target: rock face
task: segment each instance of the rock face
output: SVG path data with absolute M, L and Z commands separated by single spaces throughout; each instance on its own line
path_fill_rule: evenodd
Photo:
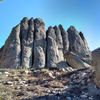
M 69 46 L 69 51 L 73 52 L 77 55 L 83 60 L 88 63 L 92 62 L 91 61 L 91 52 L 90 52 L 85 38 L 84 37 L 82 32 L 78 32 L 72 25 L 67 31 L 68 32 Z
M 49 27 L 47 31 L 47 66 L 50 67 L 57 67 L 57 50 L 56 39 L 55 30 L 51 27 Z
M 45 27 L 44 21 L 43 23 L 42 19 L 36 18 L 34 21 L 34 44 L 33 42 L 34 46 L 34 50 L 33 61 L 33 67 L 40 68 L 46 67 L 45 66 L 45 57 L 46 43 L 46 34 L 44 26 Z
M 20 38 L 21 44 L 21 51 L 22 49 L 21 54 L 21 59 L 22 57 L 21 62 L 21 66 L 25 66 L 27 68 L 32 66 L 32 62 L 31 64 L 32 60 L 32 53 L 33 39 L 33 34 L 32 30 L 34 30 L 33 26 L 34 24 L 33 25 L 33 20 L 31 19 L 28 23 L 28 18 L 23 18 L 23 20 L 21 22 L 21 27 L 20 36 L 21 40 Z
M 95 66 L 95 71 L 96 77 L 95 81 L 98 87 L 100 88 L 100 48 L 97 49 L 93 51 L 92 52 L 93 62 L 93 66 Z
M 78 61 L 74 59 L 78 57 L 78 60 L 84 65 L 84 63 L 90 63 L 91 61 L 91 53 L 88 47 L 86 39 L 84 37 L 82 32 L 78 32 L 72 25 L 66 32 L 64 29 L 62 25 L 52 27 L 51 25 L 46 31 L 45 28 L 45 24 L 42 19 L 38 18 L 34 19 L 33 18 L 29 19 L 26 17 L 21 20 L 21 22 L 17 26 L 13 28 L 11 33 L 6 41 L 4 46 L 0 49 L 0 68 L 39 68 L 50 67 L 48 68 L 55 67 L 66 67 L 70 66 L 74 67 L 71 61 L 72 59 L 75 63 L 76 62 Z M 67 52 L 71 52 L 76 55 L 74 57 L 73 55 L 70 59 Z M 80 65 L 79 68 L 84 67 Z M 88 66 L 86 65 L 84 66 L 86 67 Z
M 10 35 L 5 43 L 5 44 L 2 48 L 0 54 L 0 67 L 5 68 L 10 68 L 8 67 L 14 68 L 18 67 L 19 66 L 20 66 L 21 61 L 20 63 L 21 59 L 20 61 L 21 50 L 20 45 L 21 47 L 20 42 L 20 25 L 17 25 L 17 26 L 13 28 L 11 34 Z

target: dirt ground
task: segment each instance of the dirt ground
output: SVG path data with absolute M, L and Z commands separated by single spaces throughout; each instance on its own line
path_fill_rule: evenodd
M 74 100 L 74 99 L 71 98 L 76 98 L 75 100 L 81 100 L 78 97 L 83 98 L 82 100 L 94 100 L 90 95 L 89 97 L 87 90 L 87 86 L 88 82 L 90 82 L 92 75 L 92 71 L 88 70 L 85 70 L 69 72 L 64 70 L 56 69 L 51 70 L 47 69 L 35 70 L 32 71 L 24 69 L 15 70 L 7 69 L 6 70 L 2 69 L 0 71 L 0 100 L 54 100 L 55 97 L 55 100 Z M 44 98 L 46 99 L 42 99 L 42 97 Z M 65 92 L 66 91 L 68 92 Z

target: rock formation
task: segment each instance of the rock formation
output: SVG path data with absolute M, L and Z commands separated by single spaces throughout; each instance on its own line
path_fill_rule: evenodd
M 72 52 L 66 52 L 66 54 L 64 55 L 66 59 L 66 60 L 70 66 L 77 69 L 84 68 L 90 68 L 92 67 L 81 59 L 80 58 L 79 56 Z
M 86 39 L 85 40 L 84 36 L 82 32 L 78 32 L 75 28 L 76 27 L 71 26 L 70 27 L 67 31 L 68 32 L 69 46 L 69 51 L 73 52 L 81 58 L 79 59 L 81 59 L 88 63 L 91 63 L 91 54 L 88 47 Z
M 46 67 L 50 68 L 53 67 L 65 67 L 70 66 L 74 68 L 75 68 L 70 60 L 73 60 L 73 63 L 74 62 L 78 62 L 76 61 L 78 60 L 74 61 L 75 58 L 78 58 L 79 64 L 80 62 L 84 65 L 80 66 L 76 66 L 76 68 L 81 67 L 86 67 L 89 65 L 86 63 L 90 63 L 91 61 L 91 53 L 88 47 L 86 39 L 84 37 L 82 32 L 78 32 L 75 28 L 76 27 L 71 26 L 67 31 L 64 29 L 62 25 L 52 27 L 51 25 L 46 31 L 45 28 L 45 24 L 42 19 L 38 18 L 34 19 L 33 18 L 29 19 L 25 17 L 22 20 L 19 24 L 12 29 L 11 33 L 6 41 L 4 45 L 0 50 L 0 68 L 42 68 Z M 75 55 L 74 57 L 70 58 L 69 57 L 67 52 L 71 53 Z M 85 62 L 85 66 L 84 64 Z
M 95 81 L 98 87 L 100 88 L 100 48 L 97 49 L 93 51 L 92 50 L 93 63 L 93 64 L 95 71 L 96 76 Z
M 34 46 L 33 49 L 34 47 L 33 60 L 33 67 L 40 68 L 46 67 L 45 66 L 45 58 L 46 44 L 46 38 L 45 25 L 43 21 L 41 20 L 43 19 L 36 18 L 34 21 L 34 43 L 33 41 Z
M 14 68 L 19 67 L 21 62 L 20 57 L 21 51 L 20 36 L 20 25 L 17 25 L 17 26 L 13 28 L 11 33 L 6 42 L 5 43 L 5 44 L 0 51 L 0 67 L 5 68 Z

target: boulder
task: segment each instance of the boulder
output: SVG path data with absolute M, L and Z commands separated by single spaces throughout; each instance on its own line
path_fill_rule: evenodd
M 80 59 L 80 57 L 72 52 L 66 52 L 65 55 L 66 60 L 69 65 L 73 68 L 77 69 L 84 68 L 91 68 L 91 66 L 85 62 Z
M 95 82 L 100 89 L 100 48 L 99 48 L 93 51 L 92 52 L 93 63 L 92 63 L 94 67 L 96 76 L 95 81 Z

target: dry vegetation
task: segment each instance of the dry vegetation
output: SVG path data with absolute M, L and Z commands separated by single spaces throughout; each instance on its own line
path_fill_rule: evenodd
M 61 80 L 61 76 L 64 75 L 64 71 L 59 70 L 55 70 L 51 71 L 53 70 L 44 69 L 32 71 L 23 69 L 15 70 L 6 69 L 4 70 L 5 69 L 2 70 L 1 68 L 0 73 L 0 100 L 19 100 L 23 98 L 32 98 L 34 96 L 40 96 L 49 95 L 47 94 L 52 93 L 56 91 L 63 91 L 64 85 L 66 84 L 67 80 L 68 79 L 63 80 L 63 76 Z

